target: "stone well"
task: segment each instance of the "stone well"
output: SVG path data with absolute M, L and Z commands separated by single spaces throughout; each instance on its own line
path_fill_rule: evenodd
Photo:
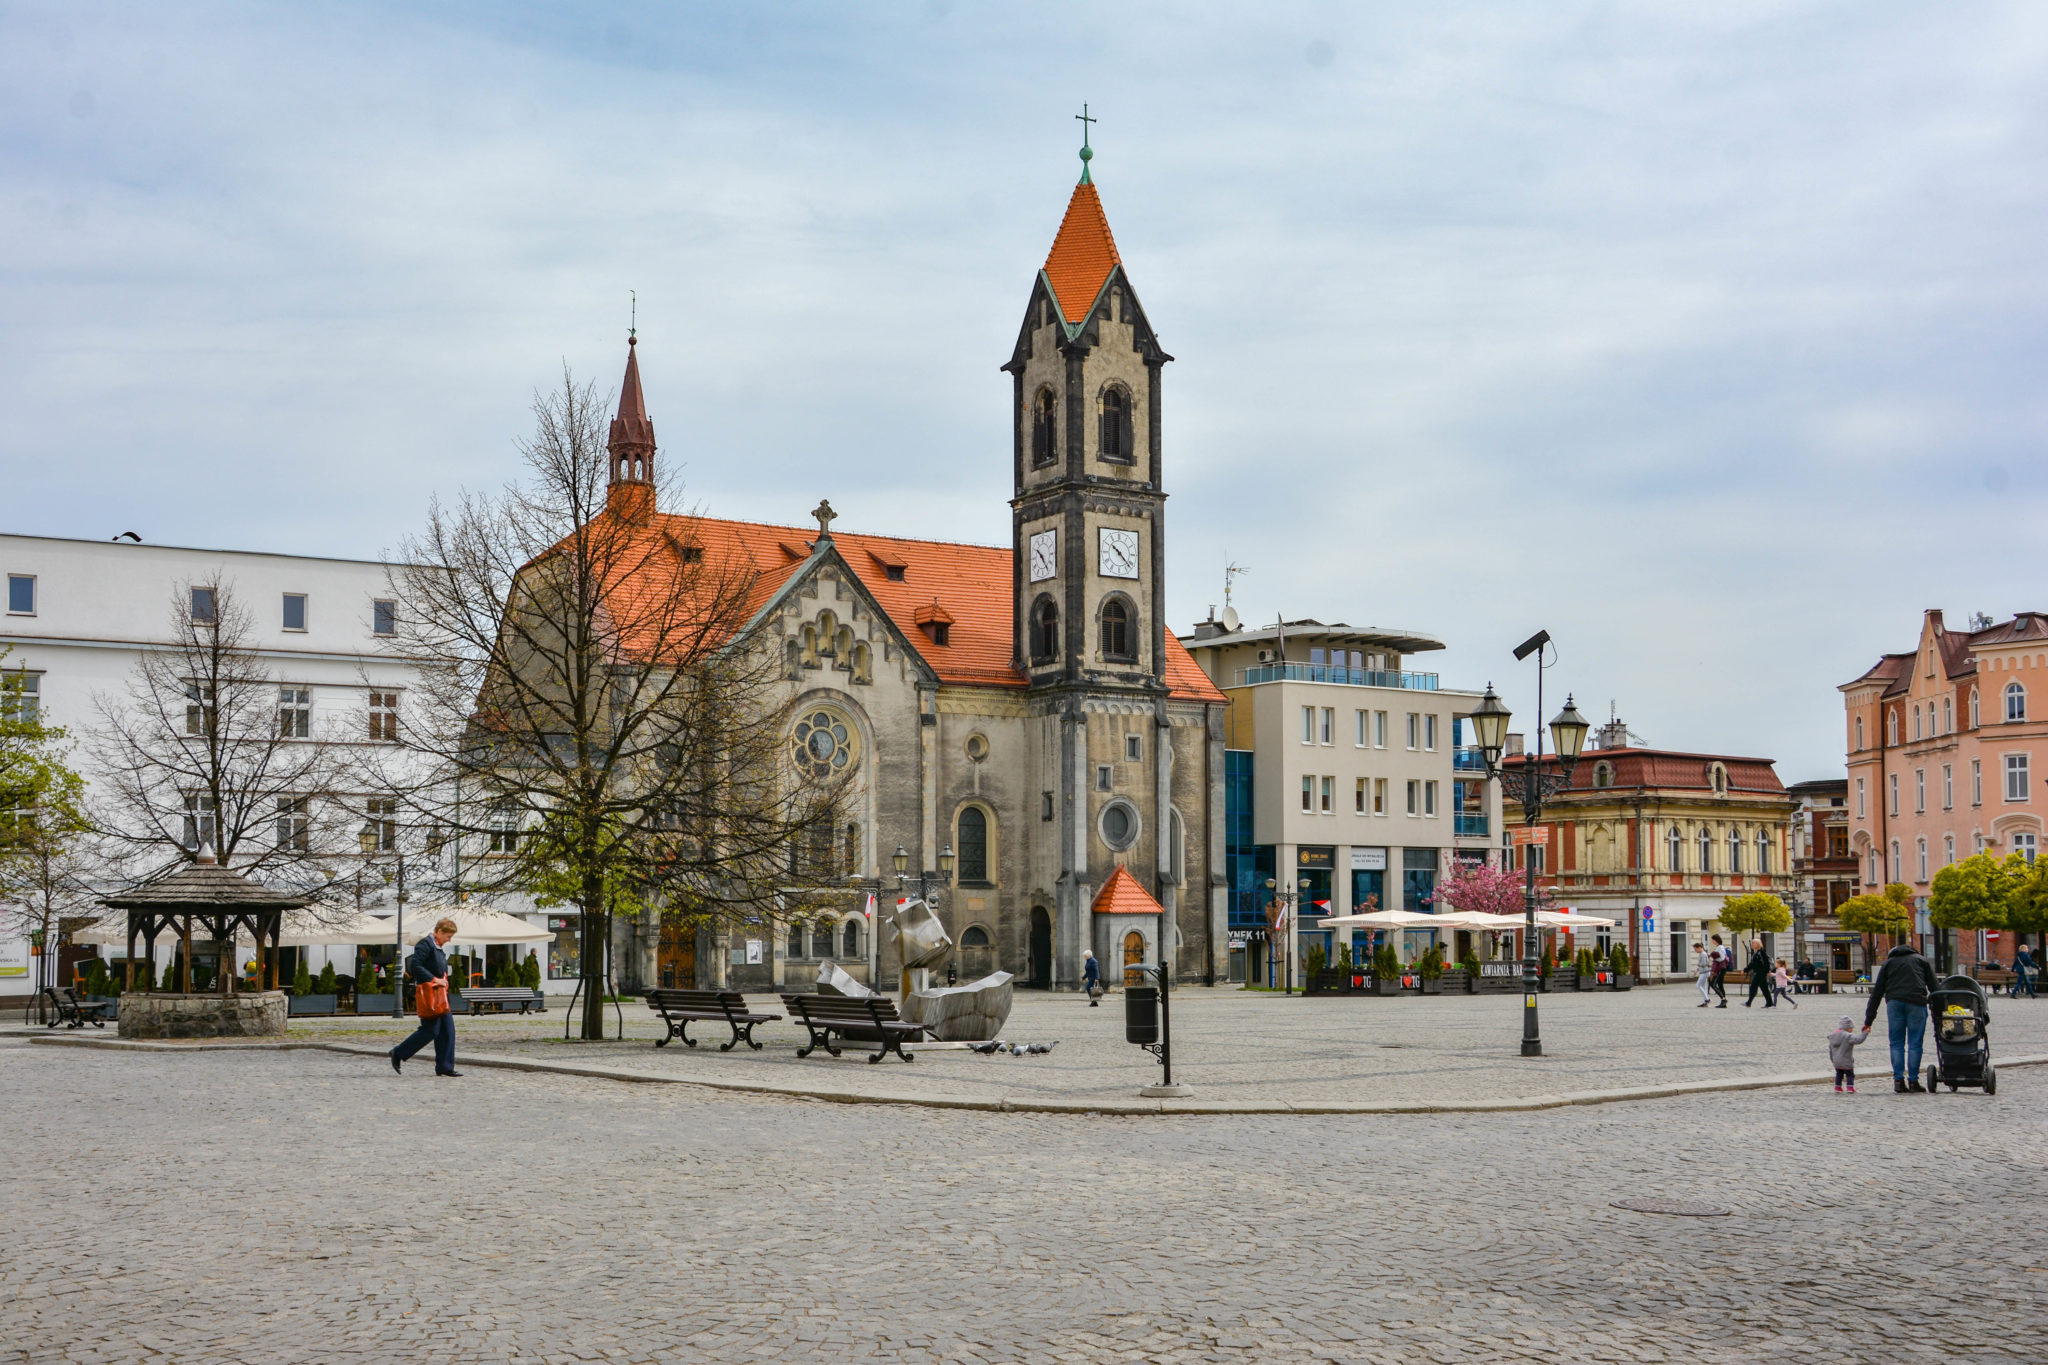
M 138 1039 L 185 1039 L 283 1036 L 286 1029 L 288 996 L 279 990 L 226 995 L 215 993 L 124 993 L 119 1000 L 118 1032 L 120 1037 Z

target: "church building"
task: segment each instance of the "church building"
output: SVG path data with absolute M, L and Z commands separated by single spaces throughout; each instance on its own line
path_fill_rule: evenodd
M 1120 258 L 1082 148 L 1083 170 L 1045 263 L 1033 281 L 1011 356 L 1012 543 L 1006 547 L 966 545 L 837 529 L 827 501 L 809 528 L 666 515 L 653 505 L 654 438 L 632 349 L 612 433 L 612 482 L 606 515 L 675 523 L 702 555 L 734 557 L 759 583 L 749 631 L 774 637 L 793 707 L 789 751 L 794 770 L 851 776 L 855 795 L 840 854 L 850 875 L 878 880 L 882 915 L 892 910 L 900 848 L 916 895 L 920 871 L 957 949 L 960 980 L 1003 969 L 1027 986 L 1075 988 L 1085 949 L 1102 959 L 1108 981 L 1168 955 L 1179 980 L 1215 980 L 1227 963 L 1223 814 L 1224 698 L 1166 627 L 1162 370 L 1167 361 Z M 801 923 L 679 937 L 650 924 L 626 928 L 624 986 L 697 985 L 759 990 L 813 981 L 822 960 L 891 986 L 898 970 L 889 936 L 864 918 L 865 893 L 850 889 L 836 906 L 805 896 Z

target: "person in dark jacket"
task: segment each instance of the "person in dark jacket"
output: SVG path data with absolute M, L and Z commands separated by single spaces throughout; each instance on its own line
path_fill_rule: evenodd
M 402 1073 L 402 1064 L 431 1040 L 435 1049 L 435 1076 L 460 1077 L 454 1062 L 454 1032 L 452 1011 L 422 1021 L 415 1031 L 389 1054 L 394 1071 Z M 443 947 L 454 935 L 458 927 L 452 919 L 445 918 L 439 921 L 431 935 L 420 940 L 405 964 L 407 976 L 416 986 L 433 981 L 447 982 L 450 968 Z
M 1760 992 L 1763 996 L 1766 1009 L 1775 1006 L 1774 994 L 1771 983 L 1772 964 L 1764 949 L 1763 941 L 1759 938 L 1753 938 L 1750 945 L 1751 955 L 1746 969 L 1750 984 L 1749 996 L 1745 1001 L 1746 1009 L 1754 1003 Z
M 1100 966 L 1090 950 L 1084 950 L 1083 972 L 1084 976 L 1084 990 L 1088 996 L 1091 1007 L 1097 1007 L 1103 993 Z
M 1733 953 L 1724 944 L 1719 934 L 1712 934 L 1710 938 L 1712 946 L 1709 951 L 1710 967 L 1709 985 L 1718 997 L 1717 1008 L 1727 1008 L 1727 998 L 1725 978 L 1733 964 Z
M 2034 982 L 2036 964 L 2027 946 L 2021 945 L 2017 949 L 2013 966 L 2015 980 L 2010 994 L 2015 997 L 2023 992 L 2031 998 L 2035 998 L 2036 992 Z
M 1896 1093 L 1925 1092 L 1919 1078 L 1922 1046 L 1930 996 L 1938 985 L 1932 964 L 1909 944 L 1902 943 L 1892 948 L 1872 983 L 1864 1024 L 1867 1029 L 1874 1021 L 1880 1001 L 1886 1002 L 1889 1045 Z

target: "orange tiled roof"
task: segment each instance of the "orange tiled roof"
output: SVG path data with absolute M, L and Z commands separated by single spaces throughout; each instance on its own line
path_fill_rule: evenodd
M 1074 191 L 1043 269 L 1066 323 L 1077 324 L 1084 320 L 1120 258 L 1094 184 L 1083 180 Z
M 1005 548 L 834 531 L 833 540 L 842 560 L 945 683 L 1025 688 L 1029 677 L 1013 667 L 1013 551 Z M 807 560 L 816 532 L 770 524 L 656 514 L 645 525 L 647 570 L 632 587 L 657 592 L 667 580 L 656 566 L 672 556 L 660 552 L 665 544 L 701 549 L 703 566 L 715 580 L 743 572 L 755 574 L 748 606 L 751 615 L 766 605 Z M 1164 681 L 1176 699 L 1215 702 L 1226 700 L 1169 630 Z M 948 645 L 938 646 L 916 627 L 920 620 L 949 619 Z M 888 567 L 901 565 L 902 578 L 890 577 Z
M 1126 867 L 1119 865 L 1105 883 L 1093 902 L 1092 911 L 1099 914 L 1163 914 L 1163 908 Z

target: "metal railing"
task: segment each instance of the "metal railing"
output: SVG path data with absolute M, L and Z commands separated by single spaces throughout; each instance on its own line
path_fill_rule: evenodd
M 1463 746 L 1452 750 L 1454 771 L 1475 772 L 1485 773 L 1486 765 L 1482 750 L 1476 746 Z
M 1489 816 L 1483 813 L 1478 814 L 1458 813 L 1454 815 L 1454 835 L 1460 837 L 1486 837 L 1489 832 Z
M 1360 670 L 1332 666 L 1298 663 L 1284 663 L 1253 666 L 1236 670 L 1237 685 L 1243 686 L 1278 681 L 1300 681 L 1371 687 L 1434 691 L 1439 689 L 1439 674 L 1419 672 Z

